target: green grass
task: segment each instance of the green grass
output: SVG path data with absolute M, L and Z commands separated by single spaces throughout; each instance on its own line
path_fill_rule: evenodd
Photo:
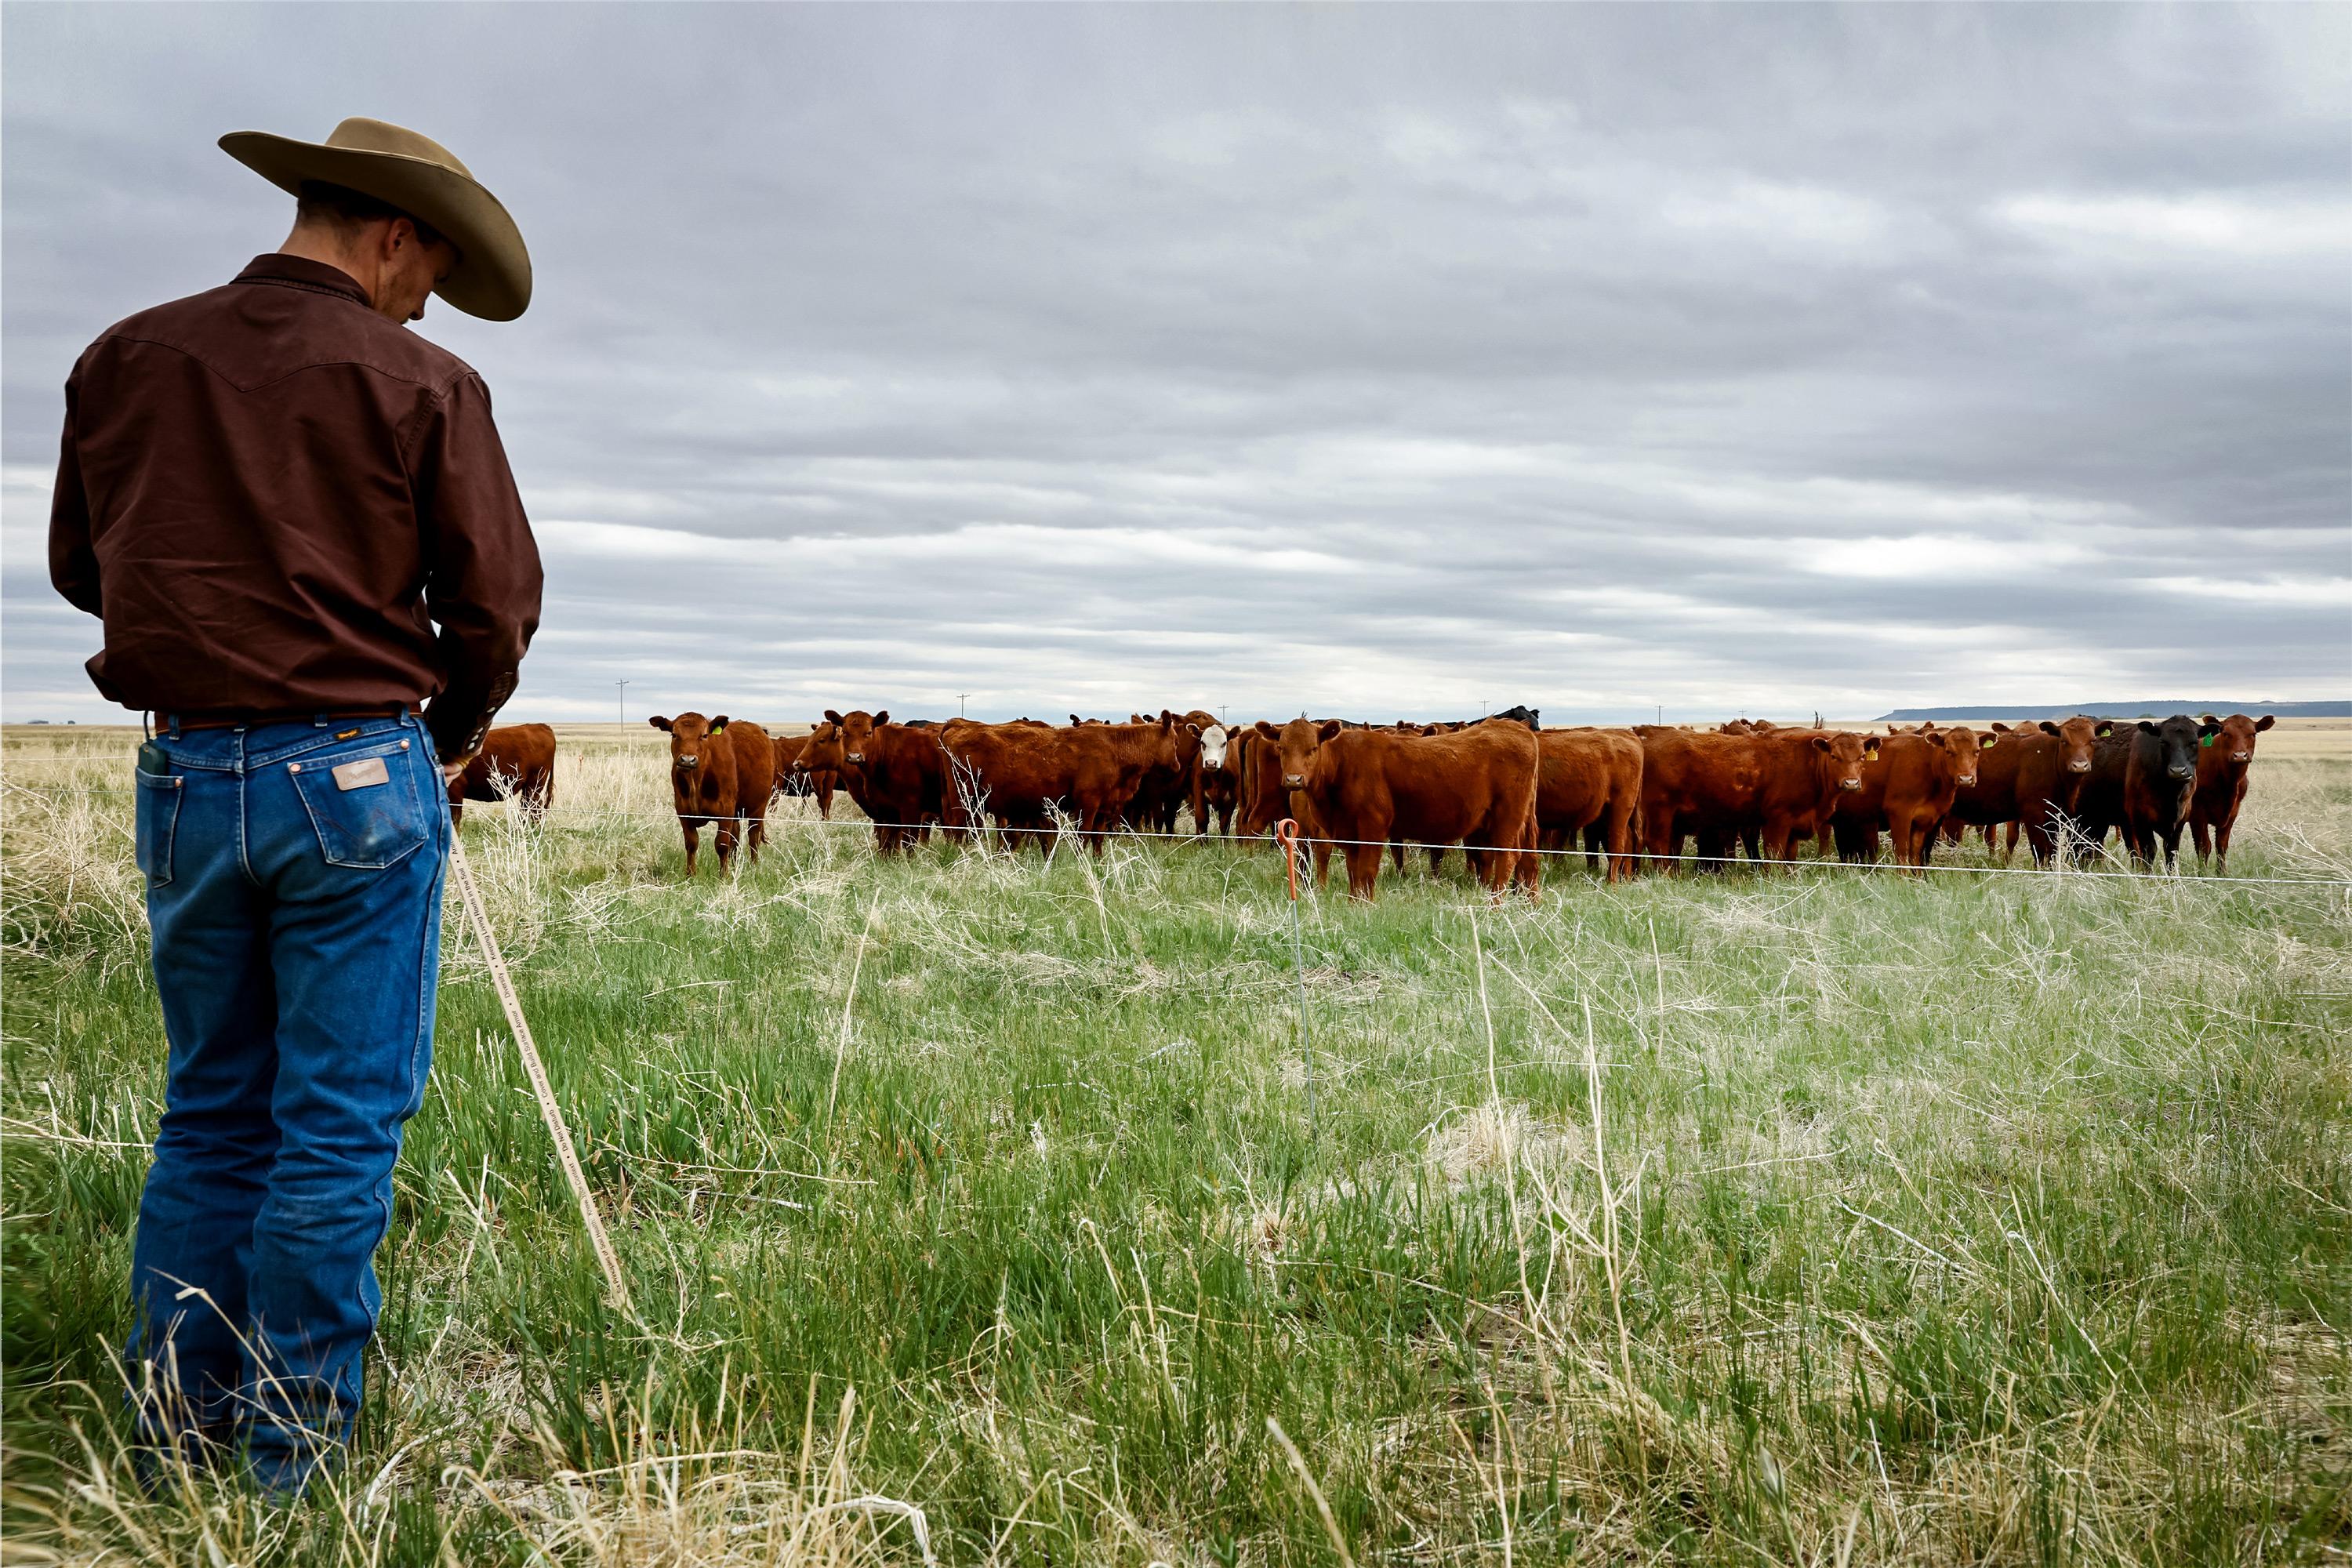
M 1379 905 L 1305 907 L 1312 1080 L 1300 1054 L 1289 920 L 1272 856 L 1215 844 L 1013 860 L 951 847 L 878 864 L 857 831 L 787 826 L 753 875 L 681 887 L 674 828 L 655 815 L 569 813 L 530 836 L 488 813 L 466 833 L 644 1319 L 612 1312 L 486 977 L 452 902 L 434 1085 L 404 1153 L 365 1429 L 337 1497 L 289 1514 L 198 1479 L 153 1500 L 130 1492 L 110 1360 L 163 1055 L 121 814 L 96 761 L 67 759 L 8 803 L 5 1195 L 7 1531 L 19 1548 L 94 1561 L 518 1563 L 919 1560 L 903 1518 L 826 1505 L 873 1493 L 919 1506 L 942 1563 L 1318 1564 L 1353 1562 L 2123 1563 L 2341 1561 L 2352 1538 L 2352 897 L 2333 889 L 1821 872 L 1600 884 L 1555 868 L 1539 905 L 1486 906 L 1460 871 L 1384 879 Z M 2344 763 L 2293 760 L 2260 775 L 2234 872 L 2344 876 L 2352 837 Z M 586 758 L 560 798 L 639 809 L 643 756 Z

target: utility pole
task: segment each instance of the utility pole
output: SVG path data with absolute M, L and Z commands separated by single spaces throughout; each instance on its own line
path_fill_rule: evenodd
M 1656 721 L 1659 726 L 1663 727 L 1663 705 L 1659 704 L 1656 709 L 1657 716 Z
M 626 723 L 625 708 L 625 687 L 633 682 L 626 679 L 622 679 L 615 682 L 619 691 L 617 702 L 618 710 L 618 721 L 624 727 Z
M 959 692 L 959 716 L 962 717 L 964 713 L 964 703 L 970 693 L 966 692 Z

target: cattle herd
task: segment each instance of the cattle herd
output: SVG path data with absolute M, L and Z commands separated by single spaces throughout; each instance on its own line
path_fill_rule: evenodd
M 1886 735 L 1735 721 L 1710 731 L 1659 725 L 1546 729 L 1525 708 L 1472 721 L 1377 726 L 1332 719 L 1227 724 L 1202 711 L 1134 714 L 1129 721 L 892 721 L 888 712 L 830 711 L 804 736 L 772 735 L 756 723 L 689 712 L 649 721 L 670 737 L 672 795 L 692 877 L 703 826 L 711 824 L 722 873 L 739 844 L 756 859 L 771 800 L 780 793 L 812 796 L 826 817 L 840 789 L 872 820 L 877 851 L 891 853 L 941 831 L 968 833 L 991 825 L 1014 851 L 1070 827 L 1096 852 L 1113 831 L 1174 833 L 1188 811 L 1193 833 L 1257 839 L 1287 816 L 1310 842 L 1318 884 L 1338 850 L 1353 896 L 1372 899 L 1385 853 L 1401 870 L 1408 846 L 1424 847 L 1433 867 L 1455 846 L 1489 890 L 1537 889 L 1540 850 L 1582 850 L 1588 866 L 1618 882 L 1645 865 L 1667 870 L 1695 846 L 1696 868 L 1720 869 L 1742 848 L 1752 860 L 1785 860 L 1808 840 L 1848 861 L 1876 860 L 1883 838 L 1895 864 L 1926 868 L 1937 844 L 1976 827 L 2004 861 L 2022 833 L 2037 865 L 2095 850 L 2114 831 L 2138 864 L 2174 866 L 2183 828 L 2222 873 L 2256 742 L 2273 718 L 2071 719 L 2015 726 L 1892 729 Z M 499 728 L 450 793 L 453 817 L 465 801 L 514 797 L 535 817 L 552 803 L 555 735 L 546 724 Z

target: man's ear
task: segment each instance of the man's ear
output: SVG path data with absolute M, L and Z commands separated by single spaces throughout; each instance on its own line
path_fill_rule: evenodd
M 2274 716 L 2265 714 L 2255 722 L 2254 727 L 2257 731 L 2269 731 L 2275 723 Z
M 1265 739 L 1279 742 L 1279 731 L 1267 721 L 1258 721 L 1253 727 L 1253 732 Z
M 825 721 L 835 725 L 841 725 L 844 721 L 842 715 L 836 711 L 830 709 L 824 710 L 823 716 Z
M 648 722 L 652 728 L 664 731 L 670 731 L 672 728 L 671 721 L 667 717 L 656 715 L 649 718 Z
M 1328 742 L 1340 732 L 1345 727 L 1343 721 L 1333 720 L 1326 721 L 1318 728 L 1318 742 Z
M 718 716 L 711 720 L 708 727 L 708 732 L 714 735 L 723 731 L 727 726 L 729 721 L 727 716 L 722 714 Z
M 871 721 L 875 727 L 878 728 L 889 722 L 889 714 L 887 710 L 876 713 Z

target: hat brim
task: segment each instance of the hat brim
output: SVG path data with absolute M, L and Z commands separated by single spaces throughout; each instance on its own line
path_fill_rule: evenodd
M 456 310 L 489 321 L 509 321 L 522 315 L 531 298 L 532 276 L 529 254 L 518 226 L 499 200 L 481 184 L 443 164 L 399 153 L 333 147 L 258 132 L 240 132 L 221 136 L 218 145 L 227 153 L 280 188 L 297 195 L 304 181 L 326 182 L 356 190 L 396 207 L 443 234 L 461 252 L 459 263 L 434 291 Z

